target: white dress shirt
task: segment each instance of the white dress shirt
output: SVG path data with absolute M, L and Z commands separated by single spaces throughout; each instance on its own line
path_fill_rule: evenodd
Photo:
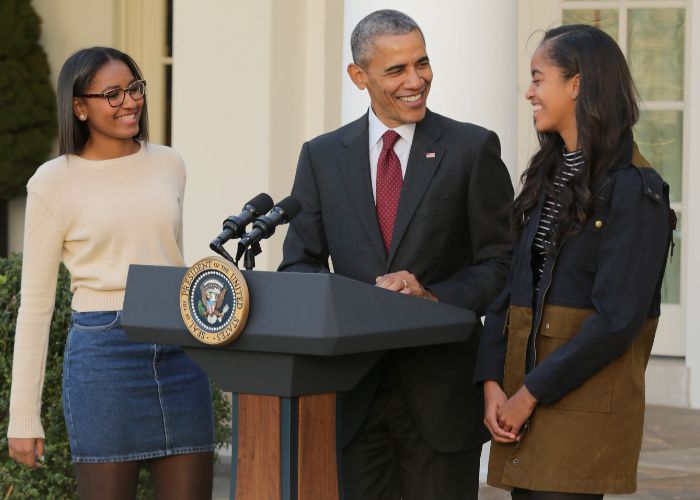
M 373 195 L 376 203 L 376 184 L 378 160 L 383 146 L 383 141 L 382 136 L 390 128 L 383 124 L 370 107 L 368 116 L 369 120 L 369 146 L 370 170 Z M 400 135 L 393 148 L 400 162 L 402 171 L 402 177 L 405 178 L 406 170 L 411 147 L 416 125 L 415 123 L 408 123 L 392 129 Z

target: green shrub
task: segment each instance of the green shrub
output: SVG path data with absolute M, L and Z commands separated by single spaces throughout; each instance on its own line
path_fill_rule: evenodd
M 41 20 L 28 0 L 1 0 L 0 5 L 0 110 L 0 152 L 0 200 L 8 200 L 25 193 L 25 184 L 39 166 L 46 161 L 51 151 L 56 133 L 56 96 L 50 81 L 50 71 L 46 54 L 40 44 Z
M 61 394 L 63 354 L 71 314 L 70 303 L 71 295 L 69 289 L 70 278 L 65 268 L 61 267 L 57 286 L 56 305 L 51 325 L 44 388 L 42 398 L 42 421 L 46 435 L 45 466 L 31 471 L 8 457 L 6 436 L 8 422 L 12 359 L 16 318 L 18 309 L 21 272 L 21 255 L 14 254 L 5 259 L 0 257 L 0 463 L 0 496 L 3 500 L 32 498 L 51 499 L 74 498 L 76 489 L 70 457 L 70 450 L 64 421 Z M 230 425 L 231 414 L 229 403 L 218 389 L 213 386 L 216 440 L 219 447 L 230 443 L 231 434 Z M 138 498 L 153 498 L 147 471 L 143 467 L 140 479 Z

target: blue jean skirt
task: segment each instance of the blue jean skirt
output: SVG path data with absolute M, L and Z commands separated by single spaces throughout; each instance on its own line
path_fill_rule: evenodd
M 71 324 L 65 350 L 63 373 L 63 404 L 73 463 L 91 463 L 135 461 L 172 455 L 214 451 L 215 446 L 211 392 L 208 377 L 178 346 L 131 343 L 121 327 L 121 311 L 101 312 L 73 312 Z

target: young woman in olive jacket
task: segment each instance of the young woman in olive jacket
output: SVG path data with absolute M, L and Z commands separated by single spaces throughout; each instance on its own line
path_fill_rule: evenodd
M 638 153 L 630 131 L 638 119 L 637 93 L 624 57 L 613 38 L 591 26 L 571 25 L 549 30 L 531 60 L 532 82 L 525 96 L 533 104 L 533 120 L 541 145 L 523 176 L 524 185 L 513 205 L 513 219 L 518 235 L 507 288 L 487 313 L 475 378 L 484 384 L 486 425 L 493 435 L 488 480 L 491 485 L 513 490 L 513 499 L 601 498 L 606 493 L 630 493 L 636 490 L 636 470 L 641 445 L 644 409 L 644 374 L 660 313 L 660 291 L 674 218 L 668 202 L 668 186 Z

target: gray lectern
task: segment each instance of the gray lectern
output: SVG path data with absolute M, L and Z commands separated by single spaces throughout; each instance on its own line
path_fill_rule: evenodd
M 230 498 L 238 500 L 263 498 L 311 500 L 339 498 L 336 444 L 335 392 L 352 389 L 387 350 L 467 340 L 476 320 L 473 312 L 388 291 L 337 275 L 243 271 L 250 293 L 250 312 L 244 332 L 234 343 L 222 347 L 205 345 L 193 338 L 185 328 L 179 309 L 179 288 L 187 268 L 132 265 L 129 269 L 122 323 L 131 341 L 180 345 L 222 389 L 233 393 L 233 441 Z

